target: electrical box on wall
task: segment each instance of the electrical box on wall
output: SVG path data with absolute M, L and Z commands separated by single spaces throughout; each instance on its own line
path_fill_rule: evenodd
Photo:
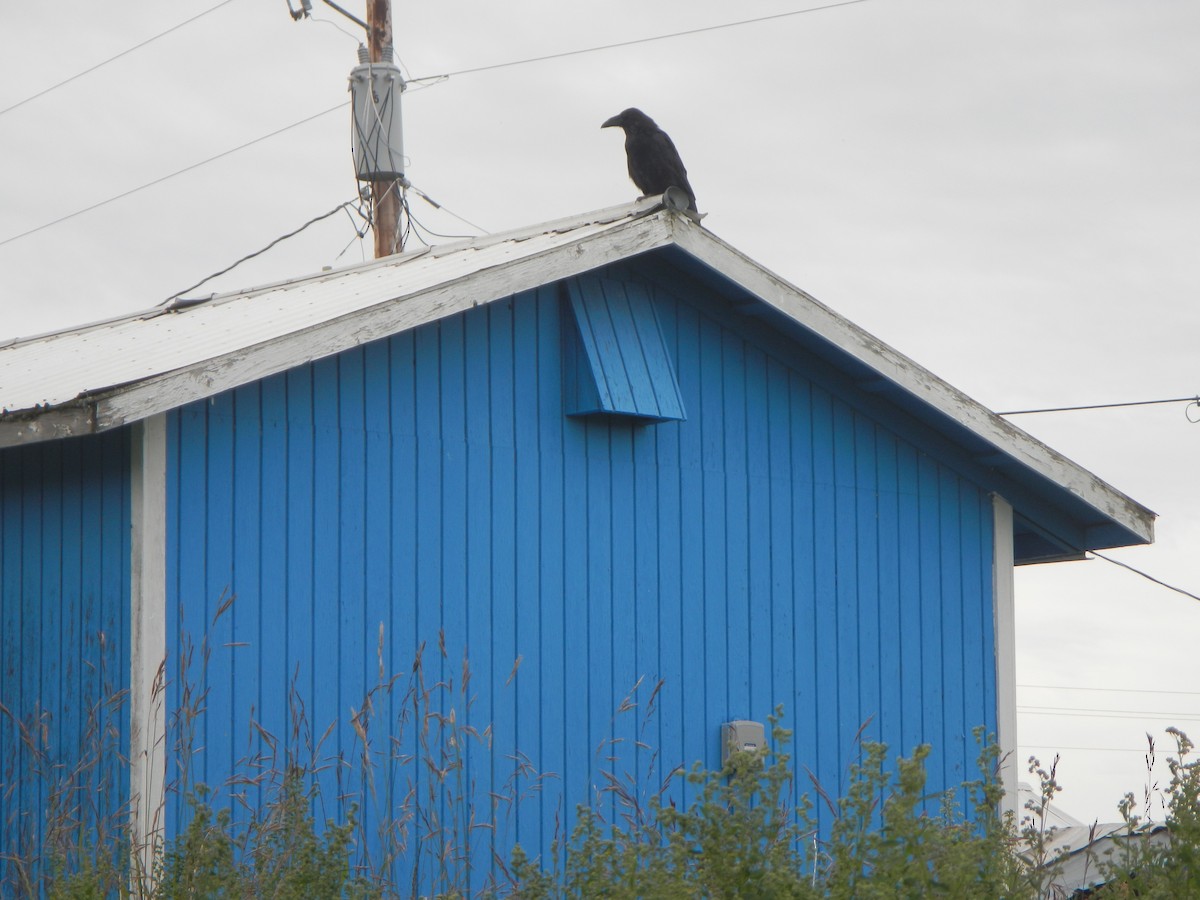
M 745 720 L 735 720 L 721 725 L 722 765 L 726 764 L 731 754 L 738 751 L 752 752 L 765 747 L 765 729 L 763 723 Z

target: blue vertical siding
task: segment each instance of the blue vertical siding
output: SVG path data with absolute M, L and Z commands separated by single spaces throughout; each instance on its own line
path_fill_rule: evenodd
M 129 675 L 130 483 L 128 431 L 0 450 L 0 706 L 0 847 L 15 854 L 28 845 L 40 846 L 50 787 L 72 787 L 65 800 L 84 823 L 117 813 L 128 788 L 127 772 L 116 754 L 126 752 L 128 710 L 123 701 Z M 72 777 L 81 760 L 90 760 L 82 772 Z M 22 732 L 34 738 L 35 750 L 22 737 Z M 0 862 L 0 887 L 8 874 Z
M 860 732 L 906 752 L 921 741 L 933 743 L 932 788 L 971 775 L 974 725 L 994 728 L 990 499 L 974 466 L 892 410 L 704 287 L 648 268 L 610 271 L 609 277 L 645 277 L 688 418 L 649 425 L 617 416 L 568 417 L 564 410 L 563 317 L 572 314 L 553 284 L 172 412 L 169 431 L 170 635 L 207 635 L 210 657 L 200 677 L 210 693 L 195 777 L 218 784 L 258 745 L 251 722 L 283 734 L 293 676 L 315 735 L 339 720 L 322 753 L 352 756 L 362 749 L 347 719 L 384 674 L 406 673 L 423 641 L 427 682 L 453 686 L 439 696 L 439 712 L 490 730 L 491 750 L 471 750 L 466 773 L 479 791 L 535 788 L 528 775 L 509 782 L 517 755 L 558 779 L 523 803 L 496 835 L 504 853 L 514 840 L 545 851 L 576 802 L 592 799 L 610 778 L 639 773 L 644 790 L 675 765 L 719 763 L 718 726 L 731 717 L 764 720 L 779 703 L 794 734 L 789 751 L 831 790 L 838 789 Z M 401 715 L 397 695 L 374 706 L 376 737 Z M 237 599 L 213 624 L 224 591 Z M 410 727 L 399 750 L 418 752 Z M 477 843 L 471 856 L 484 865 L 489 853 Z M 473 674 L 463 692 L 463 655 Z

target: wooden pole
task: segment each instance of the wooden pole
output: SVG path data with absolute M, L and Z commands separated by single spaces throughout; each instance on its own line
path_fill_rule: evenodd
M 388 256 L 403 249 L 398 229 L 401 205 L 400 200 L 401 185 L 399 181 L 385 180 L 372 182 L 373 214 L 376 258 Z M 384 47 L 394 46 L 392 26 L 391 0 L 367 0 L 368 47 L 370 60 L 374 63 L 382 61 Z

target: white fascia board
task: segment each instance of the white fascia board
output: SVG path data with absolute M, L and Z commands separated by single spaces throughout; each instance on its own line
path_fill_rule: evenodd
M 805 292 L 768 271 L 706 230 L 677 224 L 676 241 L 679 247 L 733 282 L 934 409 L 946 415 L 1008 457 L 1056 483 L 1110 519 L 1115 520 L 1146 542 L 1153 542 L 1155 514 L 1077 464 L 1000 417 L 939 377 L 847 320 Z
M 401 290 L 396 299 L 321 324 L 104 393 L 93 398 L 96 431 L 139 420 L 271 375 L 483 305 L 489 302 L 550 283 L 671 243 L 670 213 L 661 212 L 614 226 L 608 230 L 532 255 L 493 266 L 406 297 Z
M 69 406 L 61 406 L 0 421 L 0 448 L 63 438 L 95 432 L 94 410 L 90 404 Z
M 57 410 L 0 422 L 0 445 L 31 442 L 109 428 L 140 419 L 359 345 L 422 325 L 482 304 L 673 243 L 721 275 L 986 442 L 1009 459 L 1051 481 L 1146 542 L 1153 541 L 1153 513 L 1076 464 L 1000 417 L 808 295 L 765 269 L 706 230 L 679 215 L 658 208 L 651 200 L 516 232 L 429 251 L 435 255 L 558 231 L 615 218 L 600 232 L 478 271 L 405 297 L 400 276 L 395 297 L 374 306 L 168 372 L 78 398 L 68 420 L 43 429 L 42 420 Z

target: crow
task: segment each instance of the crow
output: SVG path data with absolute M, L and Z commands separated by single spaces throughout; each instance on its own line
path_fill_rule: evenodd
M 686 170 L 670 137 L 648 116 L 637 108 L 629 108 L 604 122 L 601 127 L 620 127 L 624 130 L 629 176 L 636 186 L 647 196 L 663 194 L 672 185 L 685 192 L 689 201 L 688 210 L 697 212 L 695 194 L 688 181 Z

